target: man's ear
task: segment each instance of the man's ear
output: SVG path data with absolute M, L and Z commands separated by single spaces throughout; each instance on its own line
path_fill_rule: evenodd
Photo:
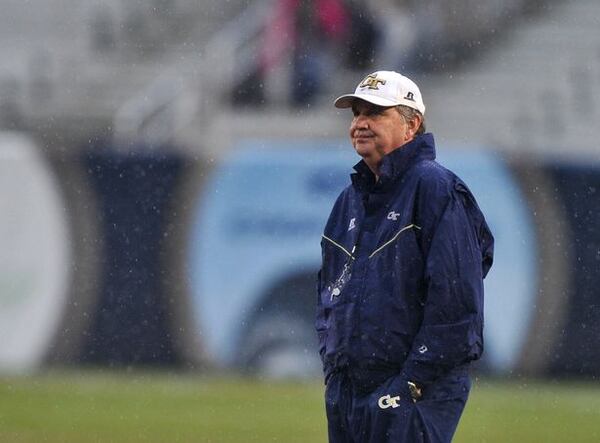
M 415 136 L 422 123 L 423 119 L 421 115 L 417 114 L 413 118 L 407 121 L 407 123 L 410 133 L 411 131 L 412 136 Z

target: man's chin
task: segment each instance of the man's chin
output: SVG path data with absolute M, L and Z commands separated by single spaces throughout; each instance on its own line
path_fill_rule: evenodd
M 358 142 L 354 144 L 354 146 L 355 150 L 359 156 L 363 157 L 363 158 L 371 156 L 373 153 L 374 148 L 373 147 L 370 143 L 360 143 Z

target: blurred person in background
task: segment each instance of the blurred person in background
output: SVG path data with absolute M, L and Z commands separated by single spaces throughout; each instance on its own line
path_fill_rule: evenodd
M 409 0 L 377 0 L 377 8 L 372 8 L 377 14 L 376 20 L 380 27 L 380 35 L 377 42 L 377 49 L 374 53 L 375 59 L 375 64 L 389 67 L 393 69 L 403 70 L 410 65 L 410 58 L 413 54 L 414 48 L 417 47 L 417 36 L 420 31 L 413 8 Z
M 328 46 L 335 47 L 342 45 L 349 32 L 350 18 L 344 2 L 340 0 L 293 0 L 292 4 L 296 37 L 291 49 L 292 59 L 292 68 L 290 88 L 292 106 L 307 105 L 320 92 L 324 75 L 327 70 L 327 62 Z M 284 0 L 285 4 L 291 2 L 288 0 Z
M 491 267 L 493 256 L 493 237 L 473 196 L 463 181 L 436 162 L 434 135 L 425 132 L 425 108 L 419 88 L 408 78 L 394 71 L 378 71 L 367 76 L 357 86 L 354 93 L 341 96 L 334 102 L 337 108 L 352 108 L 353 116 L 349 132 L 353 147 L 362 159 L 354 168 L 351 184 L 339 196 L 328 219 L 322 239 L 322 267 L 319 273 L 316 327 L 326 383 L 325 399 L 330 442 L 450 442 L 468 397 L 471 384 L 468 370 L 470 362 L 479 359 L 483 351 L 483 279 Z
M 369 2 L 358 0 L 346 0 L 350 23 L 350 31 L 345 43 L 345 52 L 344 67 L 350 70 L 362 72 L 367 69 L 373 64 L 379 50 L 382 37 L 380 29 L 380 18 L 375 16 L 369 6 Z
M 369 66 L 374 57 L 377 39 L 377 30 L 367 7 L 359 0 L 279 0 L 266 20 L 262 36 L 255 70 L 246 77 L 243 82 L 235 87 L 233 99 L 236 104 L 262 105 L 266 103 L 265 86 L 271 73 L 287 62 L 291 68 L 289 76 L 289 102 L 294 106 L 304 106 L 312 103 L 315 97 L 322 91 L 325 80 L 337 67 L 335 63 L 336 58 L 343 62 L 342 67 L 352 69 L 363 69 Z

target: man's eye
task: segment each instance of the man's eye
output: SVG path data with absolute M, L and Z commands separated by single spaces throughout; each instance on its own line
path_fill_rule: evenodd
M 386 109 L 382 108 L 370 108 L 366 113 L 366 115 L 371 116 L 376 116 L 381 115 L 384 111 Z
M 385 110 L 385 108 L 375 107 L 373 108 L 369 108 L 362 111 L 352 109 L 353 116 L 356 117 L 360 116 L 361 114 L 368 117 L 377 116 L 382 114 Z

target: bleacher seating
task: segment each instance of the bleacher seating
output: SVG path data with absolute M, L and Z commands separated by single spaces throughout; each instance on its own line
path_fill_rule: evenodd
M 131 137 L 136 137 L 135 125 L 141 127 L 169 106 L 186 117 L 170 133 L 178 143 L 196 151 L 214 149 L 196 142 L 199 135 L 220 153 L 228 147 L 226 140 L 246 135 L 277 136 L 324 136 L 344 134 L 348 117 L 330 108 L 332 97 L 353 87 L 359 74 L 341 69 L 325 80 L 325 90 L 309 109 L 290 109 L 281 98 L 260 110 L 235 108 L 227 101 L 227 91 L 253 55 L 248 52 L 261 21 L 247 11 L 257 10 L 257 4 L 239 0 L 219 1 L 166 0 L 137 4 L 123 0 L 33 0 L 26 2 L 5 2 L 0 19 L 0 124 L 4 127 L 21 126 L 34 132 L 50 119 L 63 131 L 93 132 L 103 128 L 128 127 L 113 120 L 136 108 L 142 114 L 133 119 Z M 560 150 L 565 143 L 582 151 L 592 149 L 599 135 L 594 124 L 599 115 L 600 79 L 600 28 L 597 22 L 600 6 L 596 0 L 576 0 L 569 2 L 509 0 L 502 10 L 496 2 L 481 2 L 465 20 L 479 20 L 491 28 L 485 45 L 472 44 L 475 55 L 463 63 L 448 64 L 442 71 L 414 72 L 428 103 L 428 126 L 443 140 L 454 142 L 469 141 L 475 145 L 491 145 L 510 150 Z M 168 99 L 156 89 L 166 80 L 178 84 Z M 275 79 L 273 87 L 285 96 L 285 81 Z M 251 37 L 239 36 L 240 25 L 254 30 Z M 458 36 L 465 36 L 457 26 L 447 26 Z M 446 10 L 451 15 L 463 10 L 457 6 Z M 429 2 L 403 2 L 414 7 Z M 536 10 L 536 14 L 523 14 L 523 8 Z M 309 118 L 310 124 L 298 124 L 299 119 Z M 480 25 L 476 35 L 485 34 Z M 150 105 L 136 106 L 136 100 Z M 269 123 L 277 118 L 277 128 Z

